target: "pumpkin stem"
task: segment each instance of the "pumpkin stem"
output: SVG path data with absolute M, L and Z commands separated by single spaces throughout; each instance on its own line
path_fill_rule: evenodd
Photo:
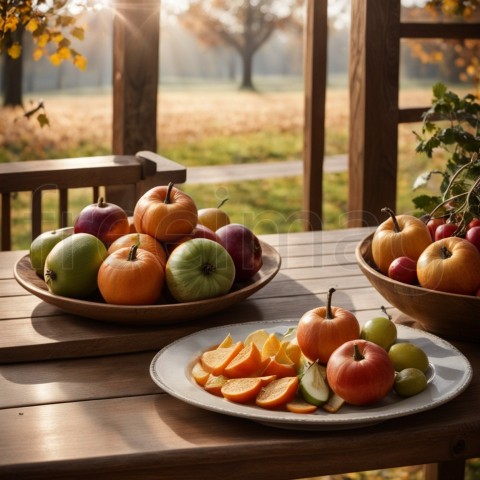
M 381 212 L 386 213 L 392 218 L 393 223 L 394 227 L 394 231 L 397 233 L 401 231 L 400 227 L 396 218 L 396 216 L 393 210 L 387 207 L 385 207 L 381 209 Z
M 167 189 L 167 190 L 164 202 L 166 204 L 170 204 L 171 202 L 170 195 L 171 197 L 171 192 L 173 188 L 174 184 L 173 182 L 169 182 Z
M 331 308 L 332 296 L 335 291 L 335 289 L 334 288 L 330 288 L 327 295 L 326 314 L 326 319 L 333 319 L 334 317 Z
M 354 352 L 353 359 L 356 361 L 360 361 L 365 359 L 365 358 L 361 353 L 357 343 L 355 343 L 354 346 Z
M 131 245 L 130 250 L 127 259 L 127 261 L 135 261 L 136 259 L 136 255 L 139 243 L 138 245 L 138 243 Z
M 452 253 L 444 244 L 441 248 L 441 255 L 442 259 L 447 259 L 451 257 L 452 255 Z
M 218 210 L 219 209 L 228 201 L 228 197 L 225 197 L 217 206 Z
M 105 208 L 107 205 L 102 196 L 100 196 L 97 203 L 97 206 L 101 208 Z

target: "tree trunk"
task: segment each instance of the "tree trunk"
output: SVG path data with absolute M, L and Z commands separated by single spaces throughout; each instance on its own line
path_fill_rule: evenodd
M 249 51 L 243 52 L 242 57 L 242 65 L 243 69 L 242 76 L 242 82 L 239 89 L 246 90 L 255 90 L 252 79 L 253 54 Z
M 23 76 L 23 55 L 16 59 L 11 58 L 8 54 L 5 54 L 3 88 L 4 86 L 4 106 L 22 106 L 23 104 L 22 92 Z M 16 40 L 22 46 L 23 28 L 19 28 L 14 32 L 12 34 L 12 42 Z

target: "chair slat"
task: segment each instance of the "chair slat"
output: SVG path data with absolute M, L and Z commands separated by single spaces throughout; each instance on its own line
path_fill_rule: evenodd
M 1 250 L 7 251 L 11 249 L 11 200 L 10 193 L 2 193 L 1 198 L 2 198 L 1 219 Z

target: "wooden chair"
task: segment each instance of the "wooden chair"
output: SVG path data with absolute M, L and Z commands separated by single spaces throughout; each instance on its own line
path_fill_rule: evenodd
M 40 160 L 6 163 L 0 165 L 1 221 L 1 250 L 10 250 L 12 246 L 11 224 L 12 220 L 12 196 L 18 192 L 31 192 L 31 232 L 32 240 L 42 232 L 42 193 L 47 190 L 59 190 L 59 201 L 58 228 L 68 226 L 68 195 L 70 189 L 92 187 L 92 202 L 97 201 L 100 187 L 105 187 L 107 201 L 119 205 L 131 214 L 137 199 L 146 191 L 156 185 L 164 185 L 170 182 L 184 183 L 186 179 L 186 168 L 174 162 L 149 151 L 142 151 L 134 155 L 118 155 L 50 160 Z

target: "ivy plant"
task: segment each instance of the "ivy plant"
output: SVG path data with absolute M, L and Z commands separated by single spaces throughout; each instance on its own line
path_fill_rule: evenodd
M 431 108 L 424 113 L 421 134 L 414 132 L 417 138 L 416 152 L 425 154 L 431 159 L 436 150 L 440 149 L 445 152 L 446 162 L 443 170 L 432 170 L 424 173 L 417 178 L 414 184 L 414 190 L 427 185 L 434 175 L 441 175 L 440 192 L 436 195 L 428 195 L 424 194 L 413 198 L 413 203 L 421 214 L 433 217 L 444 216 L 452 217 L 452 220 L 464 226 L 471 218 L 480 216 L 480 103 L 474 94 L 468 94 L 461 98 L 440 82 L 433 86 L 433 96 Z

